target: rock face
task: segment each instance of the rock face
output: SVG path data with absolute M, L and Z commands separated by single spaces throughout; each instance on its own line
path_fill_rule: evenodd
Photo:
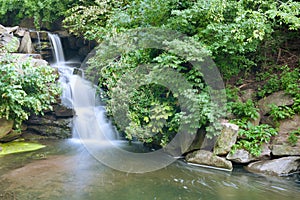
M 270 95 L 265 98 L 258 101 L 258 104 L 262 115 L 264 115 L 270 112 L 270 105 L 273 104 L 277 105 L 278 106 L 292 105 L 294 103 L 293 99 L 290 95 L 286 95 L 284 91 L 278 91 L 280 92 L 276 92 Z
M 219 135 L 215 145 L 214 148 L 213 152 L 217 155 L 224 155 L 228 154 L 231 150 L 231 148 L 235 143 L 237 139 L 239 127 L 237 125 L 229 123 L 222 123 L 223 128 L 220 135 Z
M 288 157 L 285 157 L 277 159 L 265 161 L 260 161 L 252 163 L 249 164 L 246 168 L 248 171 L 256 173 L 262 173 L 270 175 L 277 175 L 282 176 L 291 174 L 300 170 L 300 157 L 298 156 L 292 156 Z
M 191 153 L 186 156 L 186 161 L 192 163 L 204 165 L 211 166 L 219 168 L 225 168 L 223 169 L 233 170 L 232 163 L 224 158 L 220 157 L 215 155 L 211 152 L 203 150 L 199 150 Z
M 46 136 L 54 138 L 69 138 L 73 135 L 72 134 L 71 130 L 73 119 L 72 120 L 73 112 L 68 111 L 68 109 L 64 108 L 65 107 L 58 105 L 54 105 L 56 111 L 46 113 L 44 116 L 31 116 L 29 120 L 26 122 L 27 126 L 27 129 L 36 133 L 40 135 Z M 55 114 L 58 113 L 58 115 Z
M 4 119 L 5 118 L 0 118 L 0 139 L 4 137 L 9 133 L 12 131 L 13 126 L 14 122 L 13 121 Z

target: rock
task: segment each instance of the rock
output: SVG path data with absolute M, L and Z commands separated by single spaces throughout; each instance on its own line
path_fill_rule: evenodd
M 254 156 L 253 156 L 247 151 L 243 149 L 239 149 L 237 150 L 232 154 L 233 153 L 229 153 L 226 157 L 226 159 L 232 161 L 236 163 L 248 163 L 259 159 Z
M 55 33 L 59 35 L 60 38 L 66 38 L 70 37 L 70 33 L 69 35 L 68 31 L 64 30 L 58 30 L 60 31 L 55 31 Z
M 280 92 L 276 92 L 258 101 L 258 104 L 262 115 L 265 115 L 270 112 L 270 105 L 273 104 L 277 105 L 278 106 L 292 105 L 294 103 L 293 98 L 289 95 L 285 94 L 285 92 L 283 91 L 278 91 Z
M 43 31 L 31 31 L 30 34 L 31 39 L 33 40 L 37 40 L 39 39 L 41 41 L 47 41 L 49 40 L 48 33 L 49 32 Z
M 19 52 L 22 53 L 33 53 L 34 51 L 33 46 L 29 32 L 25 32 L 24 36 L 21 41 L 21 44 L 19 48 Z
M 255 96 L 255 90 L 253 89 L 247 89 L 242 91 L 241 99 L 244 103 L 245 102 L 248 100 L 254 100 Z
M 0 139 L 4 137 L 10 132 L 11 132 L 13 127 L 14 123 L 12 120 L 8 120 L 3 118 L 0 118 Z
M 270 175 L 277 175 L 281 176 L 288 175 L 295 172 L 299 171 L 300 167 L 300 157 L 298 156 L 292 156 L 288 157 L 285 157 L 277 159 L 265 161 L 259 161 L 252 163 L 251 163 L 245 168 L 249 171 L 255 173 L 262 173 Z
M 53 106 L 53 108 L 54 112 L 57 117 L 73 117 L 74 113 L 73 115 L 73 109 L 70 109 L 65 107 L 61 105 L 57 105 Z
M 213 152 L 217 155 L 224 155 L 228 154 L 231 150 L 231 148 L 236 142 L 238 134 L 239 127 L 237 125 L 229 123 L 222 123 L 223 128 L 220 135 L 218 136 Z
M 0 34 L 0 49 L 3 48 L 8 52 L 17 52 L 18 49 L 20 45 L 20 43 L 18 39 L 12 35 L 8 33 L 4 33 Z
M 272 154 L 276 156 L 285 156 L 289 155 L 294 156 L 300 156 L 300 147 L 299 142 L 298 143 L 298 145 L 296 146 L 292 146 L 288 144 L 278 145 L 273 145 L 272 148 Z M 298 141 L 300 140 L 300 139 L 298 136 Z
M 186 161 L 189 162 L 197 164 L 205 165 L 215 167 L 222 168 L 230 170 L 233 170 L 232 163 L 224 158 L 220 157 L 215 155 L 211 152 L 203 150 L 199 150 L 191 153 L 186 156 Z
M 6 29 L 8 33 L 12 33 L 18 30 L 19 28 L 19 26 L 16 26 L 12 27 L 6 27 Z
M 298 130 L 300 127 L 300 115 L 295 115 L 292 119 L 288 119 L 282 120 L 278 123 L 280 124 L 279 127 L 278 133 L 280 134 L 289 133 L 293 131 Z
M 2 25 L 0 23 L 0 34 L 5 33 L 7 33 L 7 29 Z
M 5 136 L 1 138 L 0 137 L 0 142 L 9 142 L 14 140 L 18 138 L 23 134 L 21 133 L 23 132 L 19 131 L 12 130 L 10 133 Z
M 43 136 L 52 137 L 62 139 L 69 138 L 72 136 L 71 129 L 71 125 L 70 125 L 67 127 L 61 127 L 50 125 L 45 125 L 41 126 L 35 125 L 28 125 L 28 130 L 30 130 L 38 133 Z M 71 122 L 70 120 L 69 124 Z
M 31 29 L 35 29 L 36 28 L 34 24 L 34 19 L 32 18 L 25 18 L 23 19 L 22 19 L 19 25 L 21 27 L 25 27 Z
M 262 147 L 262 152 L 260 156 L 258 157 L 251 155 L 247 150 L 241 149 L 236 150 L 233 154 L 229 153 L 226 157 L 226 159 L 232 161 L 236 163 L 247 163 L 258 160 L 262 160 L 270 159 L 271 154 L 271 150 L 269 148 L 268 144 L 264 144 Z
M 14 34 L 15 35 L 19 37 L 23 37 L 24 36 L 26 31 L 28 30 L 24 28 L 18 28 Z
M 299 129 L 300 127 L 300 117 L 299 115 L 295 115 L 292 119 L 288 119 L 282 120 L 279 123 L 279 128 L 278 135 L 274 137 L 274 138 L 272 142 L 272 154 L 277 156 L 281 156 L 294 155 L 294 156 L 299 155 L 300 157 L 300 136 L 294 136 L 298 138 L 298 139 L 295 145 L 290 144 L 289 140 L 288 139 L 291 132 Z
M 296 144 L 292 146 L 289 142 L 288 140 L 289 134 L 287 133 L 280 133 L 280 134 L 276 136 L 272 142 L 271 150 L 273 155 L 278 156 L 283 156 L 292 155 L 294 156 L 299 155 L 300 157 L 300 136 L 296 136 L 298 137 L 298 140 Z
M 87 46 L 83 46 L 85 47 L 81 47 L 78 52 L 79 55 L 83 57 L 85 57 L 89 54 L 90 50 L 91 49 Z
M 50 137 L 61 138 L 68 138 L 72 136 L 71 129 L 73 119 L 71 118 L 56 118 L 53 114 L 52 112 L 48 114 L 46 114 L 43 116 L 38 116 L 34 115 L 30 117 L 30 119 L 26 122 L 28 131 L 33 131 L 41 135 Z

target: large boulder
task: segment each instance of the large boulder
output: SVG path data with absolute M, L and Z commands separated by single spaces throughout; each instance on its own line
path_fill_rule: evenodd
M 213 152 L 217 155 L 224 155 L 228 154 L 231 150 L 231 148 L 236 142 L 238 134 L 239 127 L 237 125 L 229 123 L 222 123 L 223 128 L 220 135 L 219 135 L 215 145 L 214 148 Z
M 274 104 L 277 106 L 282 106 L 291 105 L 294 103 L 293 98 L 289 95 L 288 95 L 283 91 L 278 91 L 280 92 L 276 92 L 258 101 L 258 106 L 259 104 L 260 111 L 262 115 L 265 115 L 270 112 L 271 108 L 270 109 L 270 105 Z
M 0 139 L 4 137 L 9 133 L 11 132 L 13 127 L 14 123 L 12 120 L 8 120 L 3 118 L 0 118 Z
M 185 159 L 186 159 L 187 162 L 203 165 L 214 167 L 228 169 L 226 170 L 231 170 L 233 169 L 231 161 L 229 161 L 222 157 L 217 156 L 211 152 L 209 151 L 202 150 L 198 150 L 188 154 Z
M 255 173 L 261 173 L 271 175 L 277 175 L 281 176 L 288 175 L 295 172 L 299 172 L 300 166 L 300 157 L 298 156 L 292 156 L 288 157 L 285 157 L 277 159 L 264 161 L 259 161 L 252 163 L 251 163 L 245 168 L 249 171 Z
M 22 53 L 27 53 L 27 54 L 29 53 L 30 54 L 34 52 L 34 50 L 30 35 L 30 33 L 29 32 L 25 32 L 25 33 L 21 41 L 21 44 L 19 48 L 19 52 Z

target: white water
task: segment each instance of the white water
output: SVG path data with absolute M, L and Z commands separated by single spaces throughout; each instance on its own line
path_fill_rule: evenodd
M 97 96 L 95 87 L 88 81 L 84 79 L 83 72 L 81 70 L 82 77 L 74 74 L 74 68 L 68 66 L 68 62 L 66 62 L 63 51 L 62 44 L 58 35 L 52 34 L 49 33 L 49 38 L 51 42 L 53 49 L 53 54 L 55 62 L 53 66 L 58 68 L 60 75 L 59 81 L 63 89 L 61 97 L 62 104 L 70 108 L 74 109 L 76 115 L 73 121 L 73 138 L 80 139 L 86 141 L 100 142 L 115 139 L 117 134 L 110 122 L 106 119 L 105 110 L 103 106 L 101 106 Z

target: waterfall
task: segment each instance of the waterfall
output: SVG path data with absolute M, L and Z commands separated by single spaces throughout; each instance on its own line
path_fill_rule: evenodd
M 112 140 L 116 138 L 117 134 L 116 130 L 106 118 L 106 114 L 105 109 L 101 104 L 97 95 L 96 88 L 92 83 L 88 81 L 83 78 L 83 71 L 81 76 L 73 74 L 75 68 L 67 65 L 71 62 L 66 62 L 64 58 L 63 49 L 62 44 L 58 35 L 52 34 L 49 33 L 49 38 L 53 47 L 53 53 L 55 61 L 52 65 L 55 67 L 57 67 L 60 75 L 59 81 L 63 90 L 61 96 L 62 104 L 70 108 L 73 108 L 75 112 L 75 116 L 73 120 L 73 138 L 77 138 L 83 140 L 89 140 L 95 142 L 99 142 L 107 140 Z
M 51 52 L 53 52 L 54 62 L 57 64 L 66 62 L 65 61 L 65 59 L 63 51 L 62 44 L 60 38 L 57 34 L 48 33 L 48 34 L 53 51 Z

